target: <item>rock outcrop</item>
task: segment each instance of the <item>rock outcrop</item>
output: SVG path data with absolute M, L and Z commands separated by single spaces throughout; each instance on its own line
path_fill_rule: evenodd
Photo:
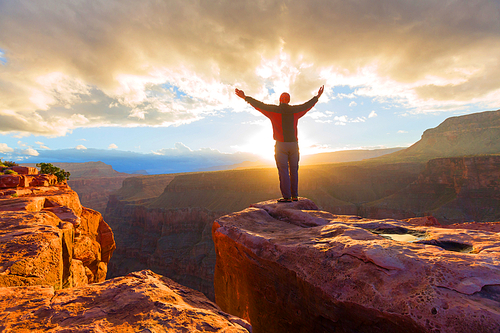
M 500 234 L 486 231 L 433 227 L 424 225 L 436 223 L 428 217 L 423 221 L 372 220 L 351 216 L 340 216 L 318 210 L 312 201 L 301 198 L 298 202 L 283 204 L 263 202 L 239 212 L 221 217 L 213 223 L 213 237 L 216 249 L 215 290 L 217 304 L 225 311 L 248 320 L 256 332 L 497 332 L 500 324 Z
M 50 285 L 55 289 L 67 288 L 105 280 L 108 262 L 115 248 L 115 244 L 112 231 L 98 212 L 81 206 L 77 193 L 65 184 L 59 183 L 54 175 L 39 175 L 37 168 L 21 167 L 12 167 L 19 175 L 0 175 L 0 286 Z
M 441 224 L 450 224 L 475 221 L 479 222 L 500 220 L 500 155 L 486 155 L 482 156 L 447 158 L 434 159 L 428 162 L 425 169 L 414 182 L 398 192 L 388 197 L 364 205 L 361 215 L 371 218 L 405 218 L 418 216 L 431 215 L 437 218 Z
M 0 288 L 0 331 L 5 332 L 156 332 L 211 332 L 238 333 L 251 332 L 251 327 L 247 322 L 223 312 L 200 293 L 179 285 L 171 280 L 148 271 L 140 271 L 121 277 L 94 284 L 56 291 L 53 287 L 41 286 Z

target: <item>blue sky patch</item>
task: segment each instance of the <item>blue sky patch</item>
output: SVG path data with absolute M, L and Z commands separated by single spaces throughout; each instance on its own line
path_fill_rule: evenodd
M 5 51 L 1 49 L 0 50 L 0 62 L 3 66 L 4 65 L 7 63 L 7 59 L 5 55 Z
M 187 94 L 180 90 L 179 89 L 178 87 L 173 85 L 169 83 L 165 83 L 161 85 L 161 87 L 174 93 L 175 93 L 176 97 L 176 98 L 181 99 L 188 96 L 187 95 Z

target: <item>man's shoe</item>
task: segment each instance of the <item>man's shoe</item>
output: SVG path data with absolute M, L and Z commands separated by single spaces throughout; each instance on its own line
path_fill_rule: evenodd
M 280 198 L 282 199 L 278 199 L 277 202 L 280 203 L 287 203 L 292 202 L 292 199 L 290 198 Z
M 298 201 L 299 200 L 298 197 L 292 197 L 292 201 Z

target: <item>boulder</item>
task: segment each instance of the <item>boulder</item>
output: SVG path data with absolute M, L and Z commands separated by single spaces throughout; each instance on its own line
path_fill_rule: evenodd
M 317 210 L 313 202 L 302 197 L 298 202 L 282 204 L 272 201 L 260 203 L 242 211 L 221 217 L 214 222 L 212 230 L 217 259 L 215 270 L 215 300 L 222 310 L 245 319 L 251 323 L 255 332 L 496 332 L 500 326 L 500 234 L 481 230 L 454 229 L 412 224 L 396 220 L 373 220 L 350 216 L 341 216 Z
M 150 271 L 138 271 L 125 276 L 94 284 L 56 291 L 52 287 L 46 286 L 0 288 L 0 331 L 5 332 L 164 332 L 211 332 L 238 333 L 251 332 L 251 326 L 243 320 L 223 312 L 200 293 L 189 289 Z

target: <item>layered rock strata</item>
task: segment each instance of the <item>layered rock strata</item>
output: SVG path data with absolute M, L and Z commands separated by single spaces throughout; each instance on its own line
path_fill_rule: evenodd
M 37 169 L 17 167 L 18 175 L 8 175 L 0 176 L 0 286 L 50 285 L 55 289 L 67 288 L 106 280 L 107 265 L 115 247 L 113 233 L 99 213 L 81 206 L 78 195 L 65 184 L 57 183 L 57 178 L 52 175 L 39 175 Z
M 481 156 L 433 159 L 427 163 L 425 169 L 414 182 L 392 195 L 382 199 L 364 205 L 360 215 L 372 218 L 404 218 L 427 215 L 431 215 L 437 218 L 440 223 L 445 224 L 468 222 L 500 221 L 500 155 Z
M 159 274 L 165 275 L 179 283 L 202 292 L 210 299 L 214 300 L 213 279 L 215 263 L 215 252 L 211 234 L 211 227 L 214 220 L 224 214 L 211 212 L 205 209 L 199 208 L 167 209 L 155 209 L 144 206 L 117 200 L 116 197 L 111 197 L 107 209 L 106 218 L 116 236 L 117 248 L 109 265 L 109 277 L 121 276 L 137 270 L 150 269 Z
M 0 331 L 5 332 L 163 332 L 211 332 L 238 333 L 251 332 L 251 327 L 247 322 L 223 312 L 200 293 L 179 285 L 171 280 L 148 271 L 140 271 L 121 277 L 94 284 L 56 291 L 52 286 L 40 286 L 0 288 Z
M 213 237 L 216 249 L 215 288 L 216 302 L 223 310 L 250 321 L 255 332 L 490 332 L 497 331 L 500 324 L 500 234 L 486 231 L 444 228 L 425 226 L 436 221 L 415 221 L 411 224 L 403 221 L 362 219 L 354 216 L 340 216 L 318 210 L 314 203 L 305 198 L 297 202 L 286 204 L 262 202 L 242 211 L 219 218 L 213 223 Z

